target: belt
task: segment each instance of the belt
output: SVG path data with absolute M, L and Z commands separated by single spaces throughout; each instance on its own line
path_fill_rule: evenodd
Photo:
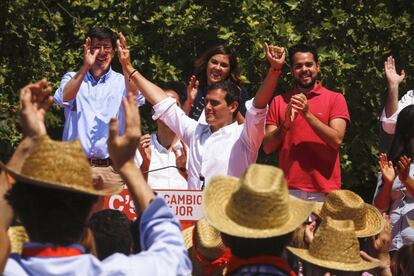
M 104 159 L 88 158 L 88 160 L 91 166 L 100 167 L 107 167 L 112 165 L 113 164 L 111 159 L 109 158 Z

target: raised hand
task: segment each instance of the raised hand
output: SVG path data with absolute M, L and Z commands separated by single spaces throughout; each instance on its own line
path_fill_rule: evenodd
M 395 171 L 392 162 L 387 159 L 387 154 L 385 153 L 381 153 L 379 157 L 379 162 L 378 160 L 379 165 L 379 169 L 382 175 L 383 181 L 388 183 L 392 183 L 394 181 L 395 177 Z
M 151 142 L 151 136 L 148 134 L 144 134 L 146 135 L 141 136 L 139 140 L 138 149 L 140 153 L 143 160 L 143 161 L 142 165 L 148 168 L 151 161 L 151 146 L 150 148 Z
M 390 55 L 384 63 L 384 69 L 388 84 L 391 85 L 397 85 L 397 86 L 403 81 L 405 77 L 405 73 L 402 69 L 400 74 L 397 73 L 395 65 L 395 61 L 393 57 L 391 56 Z
M 136 167 L 134 159 L 136 151 L 141 135 L 141 127 L 139 111 L 133 93 L 128 93 L 128 99 L 124 98 L 122 103 L 125 111 L 125 133 L 123 136 L 119 136 L 118 131 L 118 121 L 114 118 L 111 119 L 109 129 L 108 150 L 111 158 L 114 164 L 115 169 L 121 173 L 126 166 L 125 165 L 129 164 Z
M 87 37 L 84 45 L 83 58 L 83 63 L 88 69 L 91 68 L 94 63 L 95 63 L 97 55 L 99 54 L 99 50 L 92 51 L 91 48 L 91 39 L 88 37 Z
M 273 69 L 281 69 L 285 60 L 286 52 L 285 54 L 285 49 L 282 47 L 275 46 L 271 45 L 268 45 L 265 41 L 264 48 L 266 57 L 270 64 Z
M 412 179 L 409 175 L 411 160 L 411 158 L 406 157 L 408 156 L 402 155 L 404 156 L 401 156 L 398 162 L 398 166 L 396 168 L 397 173 L 399 178 L 402 183 L 406 186 L 408 181 L 412 181 Z
M 127 46 L 127 43 L 125 38 L 121 31 L 119 34 L 119 38 L 117 41 L 118 58 L 120 63 L 123 68 L 127 67 L 126 66 L 131 64 L 130 56 L 130 52 Z
M 198 93 L 199 82 L 195 76 L 196 75 L 192 75 L 189 81 L 187 88 L 187 100 L 193 103 Z
M 23 136 L 28 137 L 33 137 L 43 135 L 47 133 L 44 121 L 46 111 L 53 102 L 53 98 L 50 95 L 52 88 L 48 84 L 47 79 L 43 79 L 33 84 L 29 84 L 20 90 L 20 117 L 23 134 Z

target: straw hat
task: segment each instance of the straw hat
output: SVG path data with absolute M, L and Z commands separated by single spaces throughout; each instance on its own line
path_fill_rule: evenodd
M 220 232 L 215 229 L 209 225 L 205 218 L 203 218 L 196 222 L 198 223 L 194 226 L 189 227 L 183 230 L 184 241 L 188 250 L 193 246 L 193 240 L 196 241 L 196 248 L 199 253 L 208 260 L 212 260 L 222 256 L 225 252 L 227 248 L 223 243 L 221 237 Z
M 276 167 L 267 165 L 252 164 L 246 170 L 243 176 L 239 179 L 227 176 L 213 178 L 206 188 L 203 199 L 203 209 L 205 217 L 210 224 L 221 232 L 238 237 L 251 238 L 266 238 L 280 236 L 293 231 L 302 223 L 304 222 L 311 212 L 314 204 L 289 195 L 287 185 L 282 171 Z
M 24 243 L 29 241 L 29 239 L 24 227 L 25 226 L 13 226 L 8 228 L 8 235 L 10 240 L 11 248 L 11 253 L 16 253 L 21 254 L 22 250 L 22 247 Z
M 355 228 L 352 220 L 335 220 L 327 216 L 318 229 L 313 240 L 308 249 L 288 247 L 288 250 L 301 259 L 307 262 L 321 267 L 343 271 L 363 271 L 372 269 L 380 266 L 380 262 L 369 262 L 362 259 L 360 253 L 359 243 L 355 233 Z
M 385 223 L 381 213 L 373 206 L 364 202 L 360 196 L 349 190 L 336 190 L 329 193 L 326 197 L 319 214 L 320 217 L 323 221 L 327 215 L 338 220 L 351 220 L 354 222 L 356 235 L 361 238 L 366 237 L 373 236 L 379 233 L 383 230 Z
M 59 189 L 97 195 L 106 195 L 117 194 L 122 190 L 122 186 L 109 189 L 98 189 L 93 186 L 92 181 L 92 175 L 89 163 L 86 158 L 82 150 L 79 140 L 75 140 L 70 142 L 53 141 L 47 135 L 36 138 L 30 153 L 24 162 L 20 172 L 14 170 L 8 167 L 0 161 L 0 167 L 6 170 L 16 181 L 20 181 L 48 188 Z
M 189 253 L 189 257 L 193 265 L 193 275 L 223 275 L 223 271 L 230 257 L 229 249 L 223 244 L 220 233 L 218 231 L 208 224 L 204 217 L 193 226 L 186 228 L 183 232 L 185 246 L 187 247 Z

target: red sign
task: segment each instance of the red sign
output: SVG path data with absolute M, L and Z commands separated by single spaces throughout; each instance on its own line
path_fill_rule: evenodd
M 155 190 L 156 193 L 163 196 L 169 207 L 181 222 L 184 228 L 185 228 L 192 224 L 203 216 L 202 211 L 202 200 L 203 190 Z M 130 220 L 135 220 L 137 215 L 136 215 L 133 201 L 125 184 L 124 188 L 120 194 L 105 197 L 104 208 L 116 209 L 125 213 Z

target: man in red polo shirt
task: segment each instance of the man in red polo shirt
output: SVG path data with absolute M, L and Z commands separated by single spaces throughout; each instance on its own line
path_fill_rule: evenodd
M 323 201 L 325 194 L 333 190 L 340 189 L 341 183 L 339 149 L 342 143 L 347 125 L 350 121 L 347 105 L 345 99 L 342 94 L 331 91 L 322 86 L 321 82 L 317 80 L 320 67 L 316 50 L 310 46 L 299 44 L 289 49 L 289 56 L 292 75 L 295 80 L 295 84 L 291 91 L 279 95 L 274 98 L 269 109 L 266 124 L 266 133 L 263 143 L 264 152 L 269 153 L 277 150 L 279 154 L 279 166 L 284 171 L 289 187 L 290 194 L 308 200 Z

